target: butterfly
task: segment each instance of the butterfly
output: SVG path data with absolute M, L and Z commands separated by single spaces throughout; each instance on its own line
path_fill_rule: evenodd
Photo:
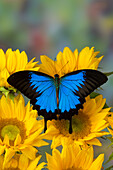
M 13 74 L 7 80 L 9 84 L 13 86 L 30 99 L 31 104 L 33 105 L 33 109 L 35 109 L 38 111 L 38 115 L 43 115 L 45 124 L 44 131 L 45 132 L 47 128 L 47 120 L 57 119 L 61 120 L 62 119 L 68 119 L 70 123 L 69 126 L 69 133 L 72 133 L 72 116 L 76 114 L 78 114 L 78 109 L 83 108 L 83 104 L 85 101 L 85 97 L 87 96 L 97 88 L 103 84 L 107 81 L 107 79 L 106 75 L 100 72 L 100 71 L 88 69 L 83 69 L 85 70 L 79 70 L 68 73 L 61 77 L 60 78 L 58 74 L 55 74 L 53 78 L 51 76 L 41 72 L 27 70 L 29 71 L 20 71 Z

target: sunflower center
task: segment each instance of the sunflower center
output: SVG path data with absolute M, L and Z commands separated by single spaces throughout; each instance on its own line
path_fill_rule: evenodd
M 56 128 L 58 128 L 60 132 L 61 133 L 66 136 L 68 137 L 69 135 L 72 139 L 76 140 L 75 139 L 77 140 L 86 136 L 90 133 L 91 127 L 91 123 L 88 116 L 86 115 L 81 111 L 80 110 L 78 115 L 74 115 L 72 118 L 72 125 L 73 133 L 71 134 L 69 134 L 69 121 L 67 120 L 60 120 L 54 121 L 55 123 Z
M 17 134 L 20 134 L 20 131 L 18 127 L 14 125 L 7 125 L 3 127 L 1 131 L 1 136 L 4 138 L 7 133 L 8 136 L 10 141 L 11 139 L 12 141 L 16 138 Z
M 3 170 L 21 170 L 18 168 L 14 168 L 10 167 L 12 168 L 6 168 Z
M 75 168 L 74 167 L 66 169 L 67 170 L 84 170 L 81 168 Z M 65 169 L 64 169 L 64 170 L 65 170 Z
M 13 145 L 13 143 L 17 136 L 19 134 L 21 137 L 22 142 L 23 142 L 26 136 L 26 131 L 24 123 L 20 121 L 15 118 L 11 119 L 1 119 L 0 122 L 0 138 L 3 140 L 6 134 L 8 137 L 11 145 Z

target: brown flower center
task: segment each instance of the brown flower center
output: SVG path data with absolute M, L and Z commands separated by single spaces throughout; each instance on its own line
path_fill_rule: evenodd
M 69 121 L 67 120 L 59 120 L 55 121 L 54 119 L 55 125 L 55 126 L 58 130 L 59 128 L 60 133 L 67 137 L 71 135 L 71 137 L 74 141 L 75 139 L 77 140 L 83 138 L 88 135 L 91 131 L 90 132 L 91 128 L 91 123 L 88 116 L 86 115 L 81 111 L 80 110 L 78 115 L 74 115 L 72 118 L 72 125 L 73 133 L 71 134 L 69 134 Z
M 13 118 L 15 119 L 1 119 L 0 122 L 0 138 L 3 140 L 5 136 L 6 135 L 7 135 L 9 139 L 10 145 L 13 145 L 14 144 L 14 140 L 15 140 L 18 134 L 22 137 L 21 138 L 22 142 L 23 142 L 26 136 L 26 131 L 24 123 L 18 120 L 16 119 L 18 118 Z

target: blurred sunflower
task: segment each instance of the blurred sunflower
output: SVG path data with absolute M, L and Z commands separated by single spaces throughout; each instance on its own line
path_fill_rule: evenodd
M 48 57 L 44 55 L 41 56 L 41 60 L 42 64 L 40 64 L 40 68 L 39 71 L 44 73 L 49 74 L 49 75 L 54 77 L 55 74 L 59 74 L 60 77 L 70 72 L 82 69 L 94 69 L 96 70 L 99 64 L 99 63 L 103 57 L 104 56 L 102 56 L 98 58 L 96 57 L 99 52 L 94 52 L 94 47 L 93 47 L 90 49 L 89 47 L 85 47 L 79 54 L 77 49 L 73 52 L 67 47 L 65 47 L 62 53 L 61 51 L 57 54 L 56 61 L 54 61 Z
M 35 155 L 37 151 L 37 150 L 34 146 L 40 147 L 41 146 L 49 144 L 43 140 L 45 135 L 40 133 L 43 131 L 43 120 L 39 120 L 39 121 L 36 120 L 37 116 L 37 112 L 36 110 L 32 110 L 32 107 L 30 107 L 30 101 L 25 107 L 24 97 L 23 99 L 22 95 L 18 95 L 18 96 L 14 98 L 14 102 L 10 99 L 3 96 L 2 97 L 0 100 L 0 155 L 2 155 L 5 151 L 5 157 L 4 159 L 5 163 L 9 161 L 15 154 L 17 152 L 24 154 L 27 157 L 32 160 L 35 159 Z
M 93 157 L 94 157 L 93 149 L 94 148 L 90 147 L 86 149 L 81 150 L 77 145 L 72 145 L 67 147 L 66 145 L 63 145 L 63 148 L 61 154 L 57 149 L 53 149 L 52 154 L 52 156 L 48 154 L 46 154 L 47 160 L 47 166 L 49 170 L 81 170 L 101 170 L 103 161 L 104 161 L 104 154 L 100 154 L 94 161 Z
M 106 118 L 109 124 L 109 126 L 110 126 L 112 127 L 108 127 L 108 129 L 110 133 L 112 136 L 112 137 L 109 137 L 109 139 L 113 139 L 113 117 L 113 113 L 111 112 L 110 111 L 110 116 L 109 114 Z M 113 140 L 111 140 L 112 142 L 113 145 Z
M 28 63 L 28 58 L 25 52 L 25 51 L 20 52 L 18 49 L 16 51 L 12 51 L 12 49 L 8 49 L 5 54 L 1 48 L 0 50 L 0 91 L 6 92 L 6 94 L 8 93 L 7 88 L 5 91 L 4 87 L 9 88 L 7 87 L 11 87 L 7 82 L 7 78 L 12 74 L 15 72 L 23 70 L 33 70 L 38 71 L 39 67 L 36 67 L 37 62 L 33 62 L 35 58 L 34 58 L 29 62 Z
M 96 145 L 101 146 L 101 144 L 97 137 L 100 137 L 104 135 L 108 135 L 109 133 L 101 130 L 105 129 L 108 125 L 108 122 L 104 119 L 109 112 L 110 108 L 107 108 L 103 109 L 104 105 L 105 105 L 106 99 L 103 99 L 102 95 L 100 95 L 95 98 L 91 99 L 89 96 L 86 98 L 86 102 L 83 105 L 83 109 L 81 109 L 78 111 L 78 115 L 74 115 L 72 118 L 72 126 L 73 132 L 71 135 L 69 132 L 69 124 L 68 120 L 57 120 L 48 121 L 48 127 L 47 132 L 49 135 L 48 137 L 52 136 L 52 143 L 51 148 L 54 148 L 60 145 L 65 142 L 65 144 L 73 144 L 73 143 L 85 146 L 90 145 Z
M 8 164 L 4 164 L 4 155 L 1 155 L 0 158 L 0 167 L 1 169 L 14 170 L 40 170 L 45 167 L 44 166 L 46 163 L 43 162 L 38 165 L 37 165 L 41 157 L 41 156 L 36 157 L 34 160 L 31 160 L 23 154 L 17 154 L 17 153 L 6 163 Z

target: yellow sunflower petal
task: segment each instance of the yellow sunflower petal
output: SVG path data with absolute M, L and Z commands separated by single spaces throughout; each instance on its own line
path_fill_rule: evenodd
M 74 54 L 75 58 L 74 56 L 75 60 L 75 64 L 76 62 L 74 70 L 78 70 L 78 49 L 75 49 Z
M 0 71 L 4 69 L 6 65 L 6 58 L 3 50 L 1 48 L 0 51 Z
M 91 139 L 93 140 L 88 140 L 88 144 L 91 145 L 93 145 L 102 146 L 101 142 L 96 138 Z
M 0 87 L 4 86 L 7 87 L 10 85 L 7 83 L 7 79 L 9 76 L 10 75 L 7 69 L 5 67 L 2 71 L 1 69 L 0 76 Z
M 23 50 L 20 54 L 20 51 L 18 50 L 16 50 L 15 53 L 16 56 L 19 56 L 17 58 L 17 62 L 16 71 L 23 70 L 24 70 L 26 65 L 28 61 L 28 59 L 26 54 Z
M 24 50 L 20 53 L 21 52 L 17 49 L 16 51 L 12 51 L 12 49 L 8 49 L 5 54 L 1 48 L 0 50 L 0 58 L 1 56 L 0 61 L 1 61 L 0 68 L 0 87 L 4 87 L 8 88 L 8 91 L 12 90 L 16 91 L 17 90 L 13 88 L 11 89 L 10 90 L 11 86 L 11 85 L 8 84 L 7 80 L 10 75 L 17 71 L 25 70 L 27 69 L 32 70 L 36 70 L 37 72 L 39 68 L 40 67 L 36 66 L 37 62 L 32 62 L 35 60 L 33 59 L 29 62 L 28 63 L 28 58 Z M 2 92 L 2 89 L 1 90 Z
M 8 146 L 9 146 L 9 138 L 7 134 L 6 134 L 4 138 L 4 139 L 3 143 Z
M 93 161 L 94 151 L 93 152 L 93 147 L 89 147 L 85 152 L 87 152 L 87 155 L 84 162 L 83 167 L 85 167 L 86 169 L 90 169 L 89 168 Z
M 33 67 L 33 70 L 36 69 L 35 71 L 38 71 L 39 70 L 39 67 L 35 67 L 38 62 L 38 61 L 37 62 L 33 62 L 35 59 L 35 57 L 32 60 L 30 60 L 30 62 L 27 63 L 27 65 L 25 67 L 26 70 L 32 70 Z M 35 67 L 35 68 L 34 68 Z
M 89 68 L 89 66 L 91 62 L 91 58 L 94 51 L 94 47 L 93 46 L 90 50 L 89 47 L 85 47 L 84 50 L 83 48 L 79 55 L 78 64 L 78 68 L 81 69 Z M 86 58 L 86 56 L 87 56 L 87 57 Z
M 14 69 L 15 71 L 16 65 L 16 58 L 14 52 L 13 53 L 12 49 L 8 49 L 6 52 L 7 58 L 7 69 L 9 73 L 13 73 Z
M 3 167 L 5 167 L 5 166 L 11 158 L 15 155 L 15 151 L 12 149 L 6 149 L 5 152 L 6 150 L 4 160 Z
M 43 169 L 46 164 L 47 163 L 43 162 L 39 164 L 37 168 L 36 166 L 36 170 L 42 170 L 42 167 Z
M 5 145 L 1 146 L 0 147 L 0 155 L 2 155 L 3 154 L 6 147 Z
M 112 136 L 113 136 L 113 129 L 112 131 L 109 127 L 108 129 L 109 131 Z
M 91 170 L 95 170 L 93 169 L 97 170 L 101 170 L 103 161 L 104 161 L 104 154 L 100 154 L 92 164 L 90 168 L 88 169 Z
M 72 72 L 74 70 L 76 62 L 75 59 L 74 55 L 71 50 L 67 47 L 65 47 L 63 53 L 63 58 L 62 58 L 65 66 L 64 69 L 65 69 L 64 73 L 67 74 L 65 73 Z
M 35 170 L 35 168 L 36 168 L 39 161 L 41 157 L 42 156 L 38 156 L 35 160 L 32 161 L 27 169 L 28 170 Z
M 4 160 L 2 155 L 0 155 L 0 166 L 2 169 L 3 163 Z
M 100 52 L 94 52 L 94 47 L 93 47 L 90 49 L 89 47 L 85 47 L 78 55 L 78 51 L 77 49 L 73 52 L 67 47 L 65 47 L 62 53 L 61 51 L 57 54 L 56 61 L 51 60 L 51 59 L 46 56 L 41 56 L 41 60 L 42 64 L 40 64 L 40 71 L 50 75 L 51 75 L 53 78 L 55 74 L 59 74 L 59 78 L 67 73 L 77 70 L 84 69 L 97 69 L 97 67 L 102 58 L 103 57 L 97 58 L 96 59 L 96 55 Z
M 14 146 L 16 146 L 20 144 L 21 142 L 21 136 L 18 134 L 14 142 Z
M 41 62 L 44 63 L 40 65 L 40 67 L 39 71 L 43 72 L 52 76 L 53 76 L 54 76 L 55 72 L 55 61 L 54 61 L 48 57 L 44 55 L 43 55 L 39 58 L 41 58 Z M 52 75 L 51 74 L 52 72 Z
M 54 170 L 52 169 L 57 170 L 62 170 L 61 161 L 61 159 L 59 151 L 55 149 L 55 151 L 54 149 L 52 153 L 54 156 L 54 158 L 50 155 L 47 153 L 46 154 L 47 161 L 48 163 L 47 168 L 48 166 L 49 170 Z M 57 158 L 59 158 L 59 161 L 57 161 Z
M 22 149 L 23 148 L 20 148 L 23 154 L 25 154 L 25 156 L 32 160 L 35 159 L 35 156 L 37 152 L 37 149 L 29 145 L 29 146 Z
M 29 164 L 29 160 L 28 157 L 27 157 L 23 154 L 20 155 L 19 164 L 18 168 L 25 170 L 26 170 Z

